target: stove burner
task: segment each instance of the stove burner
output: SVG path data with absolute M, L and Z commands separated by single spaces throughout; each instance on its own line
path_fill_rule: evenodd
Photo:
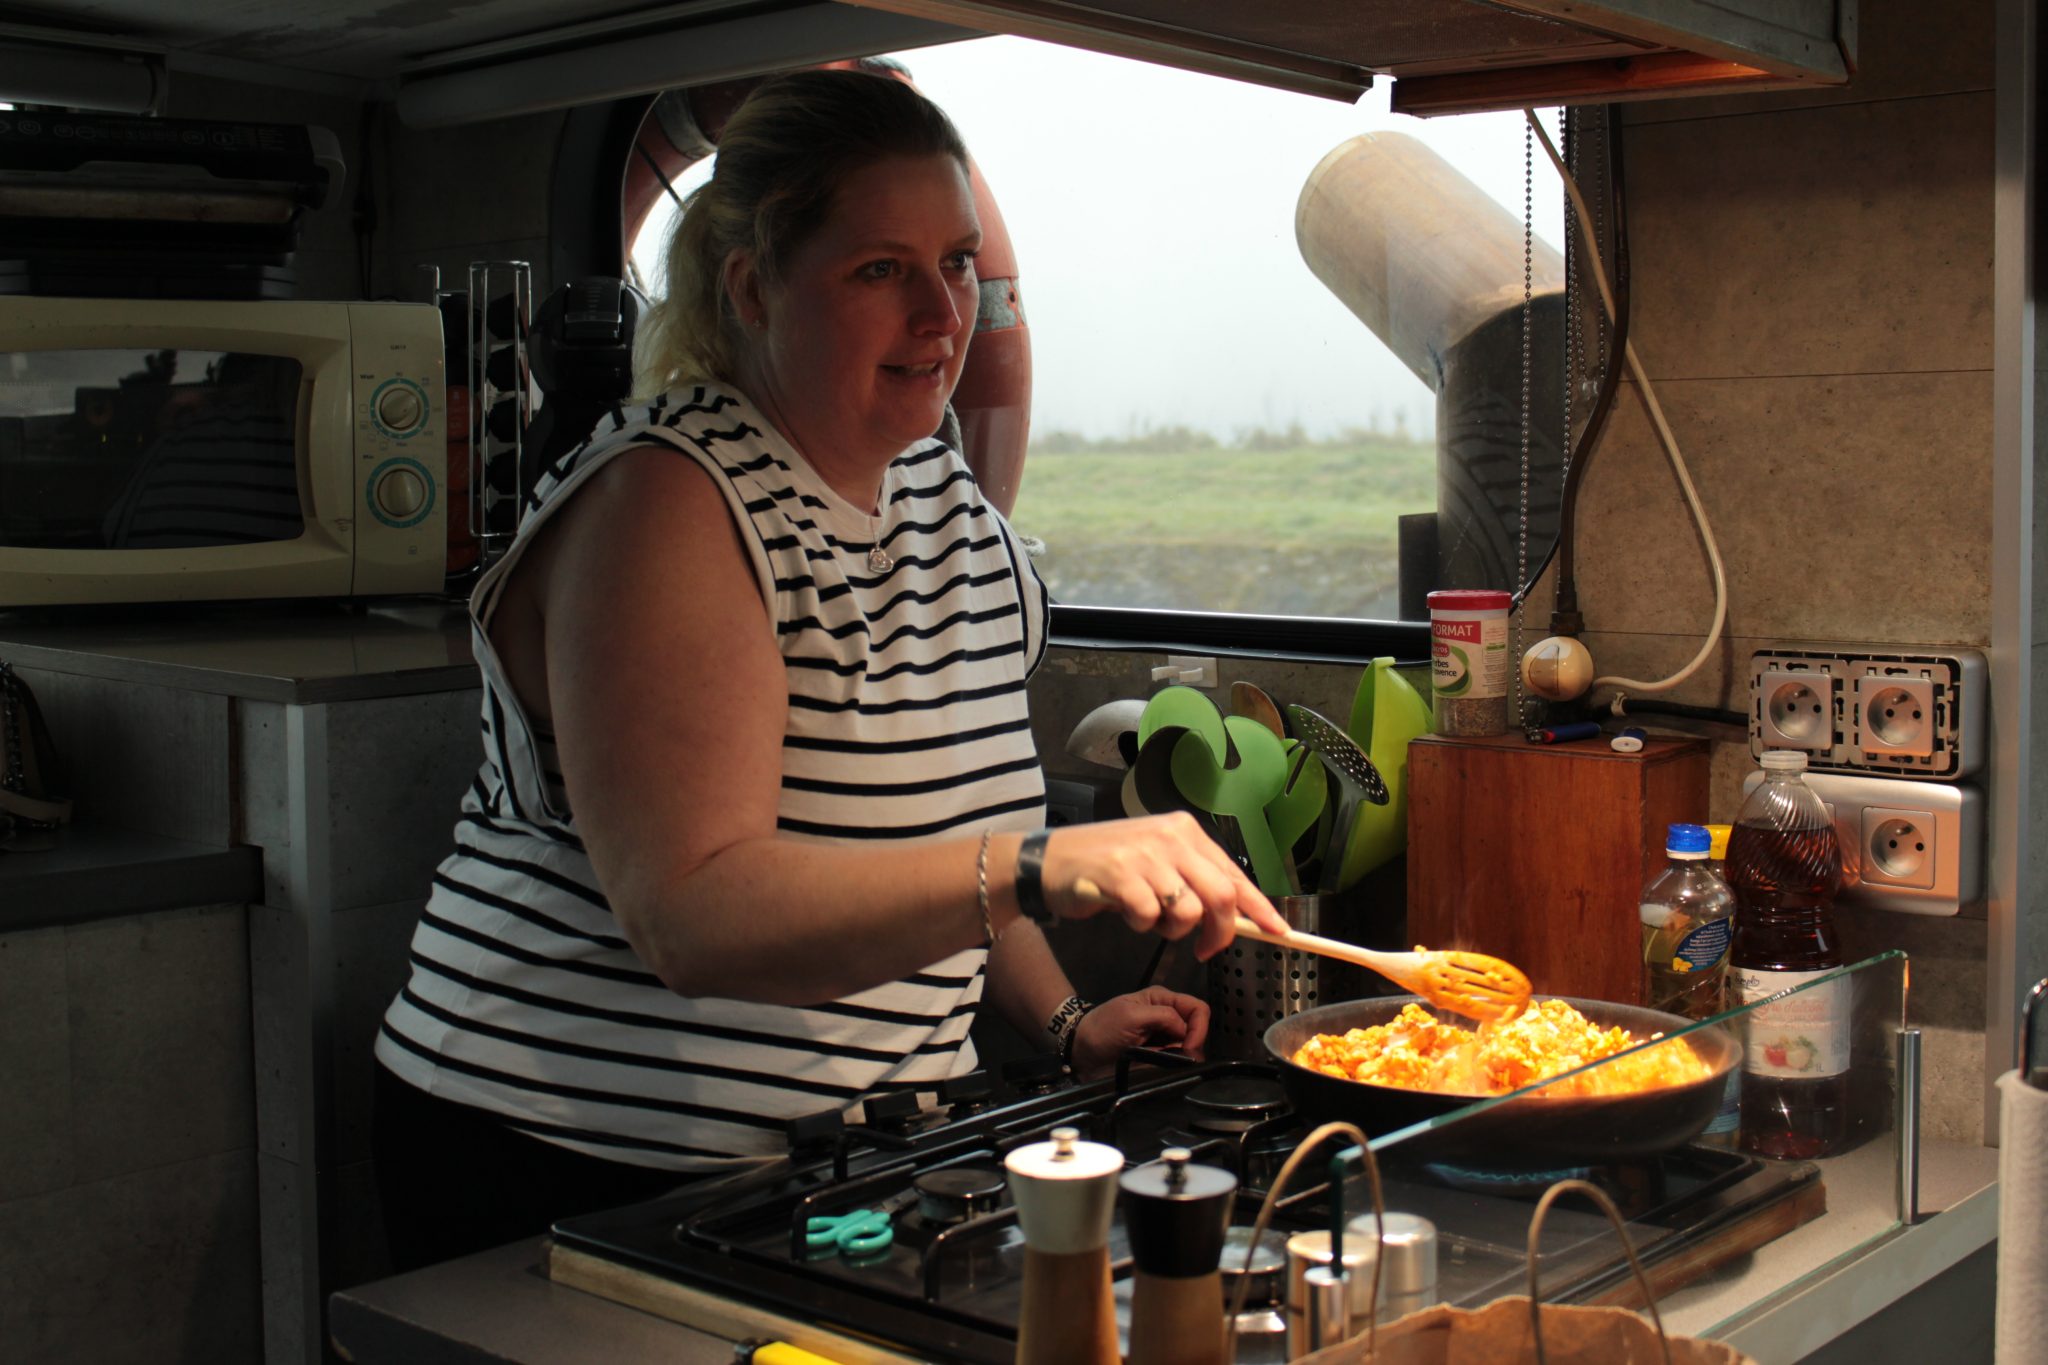
M 1595 1181 L 1596 1171 L 1590 1166 L 1562 1168 L 1545 1171 L 1492 1171 L 1443 1163 L 1424 1163 L 1421 1170 L 1447 1187 L 1473 1193 L 1498 1195 L 1541 1194 L 1558 1181 L 1572 1179 Z
M 1186 1092 L 1186 1101 L 1198 1111 L 1189 1121 L 1198 1131 L 1217 1133 L 1240 1132 L 1285 1110 L 1287 1103 L 1283 1087 L 1276 1081 L 1255 1077 L 1226 1077 L 1199 1084 Z
M 991 1212 L 999 1206 L 1006 1187 L 1005 1176 L 999 1171 L 983 1166 L 963 1165 L 943 1168 L 917 1176 L 912 1183 L 918 1195 L 918 1212 L 923 1219 L 935 1224 L 954 1225 Z

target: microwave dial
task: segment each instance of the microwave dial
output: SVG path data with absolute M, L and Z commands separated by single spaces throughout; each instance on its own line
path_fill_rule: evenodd
M 386 391 L 379 403 L 379 416 L 386 426 L 397 431 L 406 431 L 419 424 L 424 414 L 424 405 L 417 393 L 409 388 L 394 387 Z
M 416 434 L 425 425 L 428 414 L 428 403 L 424 390 L 408 379 L 393 379 L 381 384 L 371 399 L 371 412 L 377 424 L 387 437 L 402 438 Z
M 397 528 L 407 528 L 421 523 L 432 510 L 434 490 L 430 477 L 424 467 L 410 459 L 401 458 L 387 461 L 372 474 L 369 484 L 371 510 L 382 523 Z

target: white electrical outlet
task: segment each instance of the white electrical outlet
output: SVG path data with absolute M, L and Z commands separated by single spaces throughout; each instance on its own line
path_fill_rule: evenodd
M 1829 751 L 1835 743 L 1835 678 L 1818 668 L 1799 668 L 1786 661 L 1786 666 L 1766 668 L 1755 682 L 1753 692 L 1756 702 L 1755 721 L 1766 748 Z
M 1838 904 L 1928 915 L 1953 915 L 1980 896 L 1983 854 L 1982 802 L 1971 786 L 1809 771 L 1804 780 L 1828 809 L 1841 843 L 1845 879 Z M 1761 783 L 1764 774 L 1756 772 L 1744 779 L 1745 798 Z
M 1866 757 L 1895 756 L 1924 758 L 1933 755 L 1935 726 L 1934 683 L 1926 677 L 1892 676 L 1872 671 L 1856 679 L 1856 729 L 1859 747 Z
M 1863 808 L 1861 824 L 1861 879 L 1866 884 L 1932 891 L 1940 853 L 1937 822 L 1933 810 L 1874 807 Z
M 1986 664 L 1982 654 L 1970 649 L 1934 646 L 1792 643 L 1759 650 L 1752 655 L 1749 680 L 1751 750 L 1755 756 L 1775 747 L 1806 752 L 1813 771 L 1872 772 L 1927 781 L 1948 781 L 1972 775 L 1983 763 Z

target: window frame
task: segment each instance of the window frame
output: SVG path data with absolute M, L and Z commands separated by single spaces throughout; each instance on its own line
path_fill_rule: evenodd
M 1055 646 L 1105 651 L 1173 651 L 1234 657 L 1354 665 L 1390 655 L 1401 666 L 1420 666 L 1429 663 L 1429 623 L 1355 618 L 1304 617 L 1053 603 L 1048 625 L 1048 639 Z

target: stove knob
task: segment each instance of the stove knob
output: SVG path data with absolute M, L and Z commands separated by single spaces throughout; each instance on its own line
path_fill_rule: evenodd
M 788 1143 L 792 1151 L 814 1146 L 830 1146 L 844 1130 L 844 1121 L 840 1112 L 828 1110 L 796 1117 L 787 1121 L 785 1127 Z
M 1004 1063 L 1002 1070 L 1002 1078 L 1006 1085 L 1021 1095 L 1033 1095 L 1047 1093 L 1057 1088 L 1064 1081 L 1065 1068 L 1055 1054 L 1038 1054 Z
M 952 1117 L 963 1117 L 979 1112 L 987 1107 L 993 1092 L 993 1082 L 988 1073 L 979 1069 L 942 1081 L 937 1094 L 938 1103 L 949 1110 Z
M 889 1131 L 901 1131 L 907 1128 L 920 1111 L 916 1092 L 909 1090 L 898 1090 L 866 1098 L 863 1102 L 866 1126 Z

